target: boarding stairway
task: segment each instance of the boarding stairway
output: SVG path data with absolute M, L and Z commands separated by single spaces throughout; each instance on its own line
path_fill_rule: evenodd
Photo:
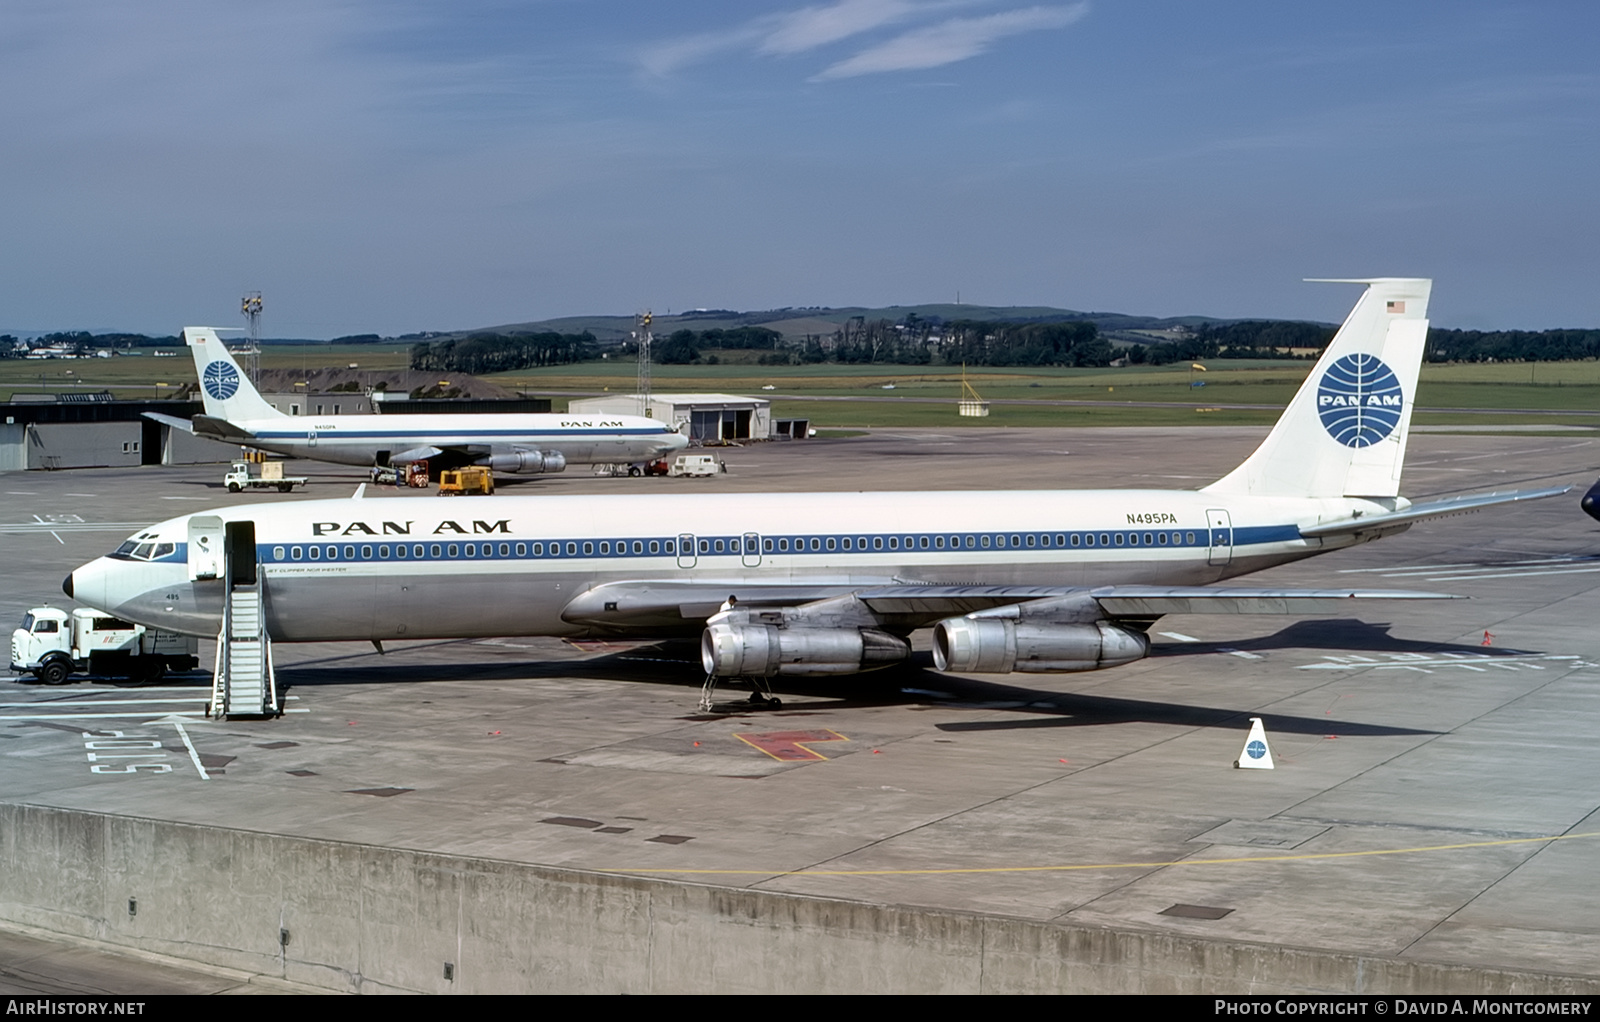
M 253 523 L 230 523 L 225 567 L 222 625 L 217 642 L 213 689 L 208 715 L 214 718 L 275 716 L 281 714 L 273 667 L 270 639 L 267 631 L 262 574 L 255 560 Z M 249 537 L 231 535 L 237 525 L 249 528 Z

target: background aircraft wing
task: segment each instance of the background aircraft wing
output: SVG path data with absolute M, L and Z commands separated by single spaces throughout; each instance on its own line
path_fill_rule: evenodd
M 1426 519 L 1473 512 L 1482 508 L 1507 503 L 1545 498 L 1569 492 L 1573 487 L 1566 486 L 1532 490 L 1510 491 L 1455 497 L 1415 504 L 1405 510 L 1386 514 L 1365 516 L 1300 528 L 1301 536 L 1308 538 L 1336 535 L 1359 534 L 1376 531 L 1396 531 L 1414 522 Z
M 604 583 L 572 599 L 561 614 L 567 622 L 623 631 L 680 630 L 697 626 L 717 611 L 733 595 L 741 608 L 793 607 L 843 596 L 854 596 L 884 627 L 922 628 L 944 618 L 1045 600 L 1093 601 L 1104 618 L 1152 618 L 1170 614 L 1320 614 L 1348 612 L 1354 600 L 1433 600 L 1462 598 L 1430 592 L 1375 590 L 1304 590 L 1247 588 L 1133 586 L 1083 587 L 888 584 L 884 585 L 817 585 L 797 586 L 697 580 L 693 582 L 649 581 Z

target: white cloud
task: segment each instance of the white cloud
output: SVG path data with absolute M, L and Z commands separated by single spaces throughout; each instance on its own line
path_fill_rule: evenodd
M 776 25 L 766 36 L 760 48 L 761 53 L 782 54 L 799 53 L 848 38 L 910 16 L 918 12 L 918 6 L 904 0 L 840 0 L 830 6 L 809 7 L 778 17 Z
M 984 17 L 951 19 L 936 25 L 915 29 L 833 65 L 814 77 L 813 81 L 835 80 L 868 74 L 933 68 L 961 61 L 985 53 L 998 39 L 1028 32 L 1066 27 L 1088 14 L 1089 6 L 1086 2 L 1064 7 L 1036 7 L 1001 13 Z

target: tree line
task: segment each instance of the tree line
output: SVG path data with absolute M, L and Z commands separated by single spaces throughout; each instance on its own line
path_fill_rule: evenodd
M 414 344 L 410 350 L 409 366 L 415 370 L 480 374 L 544 367 L 584 361 L 597 357 L 598 346 L 592 333 L 564 334 L 552 332 L 530 334 L 475 333 L 462 338 Z

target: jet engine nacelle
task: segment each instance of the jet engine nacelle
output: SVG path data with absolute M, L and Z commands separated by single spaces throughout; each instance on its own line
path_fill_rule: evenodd
M 1148 637 L 1105 621 L 1061 624 L 1035 623 L 995 617 L 962 617 L 943 620 L 934 627 L 933 648 L 936 667 L 941 671 L 985 673 L 1060 673 L 1095 670 L 1119 666 L 1146 657 L 1150 648 Z
M 563 454 L 557 451 L 519 451 L 509 453 L 493 454 L 479 463 L 486 466 L 495 472 L 510 474 L 560 473 L 566 468 L 566 460 Z
M 703 632 L 701 644 L 702 663 L 709 676 L 771 677 L 777 675 L 828 675 L 849 674 L 891 666 L 909 657 L 909 643 L 893 634 L 874 628 L 791 628 L 765 624 L 712 621 Z

